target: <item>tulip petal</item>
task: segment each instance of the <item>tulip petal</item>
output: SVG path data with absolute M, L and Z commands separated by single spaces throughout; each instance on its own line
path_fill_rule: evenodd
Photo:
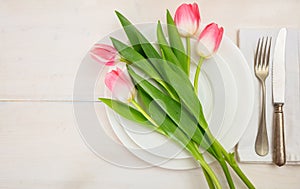
M 117 69 L 107 73 L 105 79 L 105 83 L 112 93 L 113 97 L 114 97 L 122 101 L 127 101 L 132 98 L 135 93 L 134 86 L 129 77 L 128 74 L 127 74 L 120 69 L 118 67 Z
M 92 58 L 93 59 L 97 62 L 101 64 L 105 64 L 104 60 L 103 60 L 94 54 L 90 52 L 89 53 L 89 54 Z
M 114 58 L 117 54 L 117 50 L 112 47 L 108 45 L 102 44 L 98 44 L 96 45 L 95 45 L 93 49 L 92 48 L 91 53 L 95 54 L 103 58 L 104 59 L 110 59 Z
M 104 64 L 108 66 L 110 66 L 114 65 L 118 58 L 117 57 L 118 53 L 116 49 L 109 45 L 103 44 L 96 44 L 92 49 L 89 53 L 93 59 L 97 61 L 99 63 Z
M 198 41 L 197 47 L 197 51 L 200 56 L 207 58 L 211 56 L 213 54 L 214 50 L 214 44 L 209 40 L 203 40 L 199 42 Z
M 112 59 L 108 61 L 104 64 L 107 66 L 111 66 L 115 65 L 115 61 L 116 60 Z
M 113 87 L 119 76 L 119 72 L 116 70 L 112 70 L 112 71 L 107 73 L 105 78 L 105 82 L 106 86 L 110 89 L 111 92 L 113 89 Z
M 194 4 L 183 4 L 177 8 L 174 19 L 175 23 L 179 30 L 179 32 L 182 36 L 187 37 L 189 37 L 195 34 L 197 31 L 199 27 L 200 19 L 200 15 L 198 6 L 195 2 Z
M 207 25 L 201 33 L 198 39 L 197 52 L 200 56 L 207 57 L 211 56 L 211 55 L 217 51 L 221 42 L 224 30 L 223 27 L 220 27 L 220 29 L 216 23 L 212 23 L 208 25 Z
M 219 31 L 219 34 L 217 38 L 216 45 L 214 50 L 216 51 L 219 47 L 220 43 L 221 43 L 224 31 L 223 27 L 222 26 Z

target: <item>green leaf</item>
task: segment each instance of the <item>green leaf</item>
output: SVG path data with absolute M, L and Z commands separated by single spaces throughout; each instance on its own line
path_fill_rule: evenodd
M 116 14 L 130 42 L 134 49 L 138 52 L 143 56 L 144 56 L 144 53 L 137 37 L 137 34 L 141 34 L 133 24 L 124 16 L 119 12 L 117 11 L 115 11 Z
M 132 48 L 123 43 L 117 39 L 111 38 L 112 42 L 114 46 L 118 51 L 121 55 L 124 58 L 130 62 L 131 62 L 130 66 L 137 68 L 153 79 L 160 85 L 170 94 L 175 98 L 177 96 L 172 94 L 173 92 L 168 85 L 164 83 L 162 76 L 160 74 L 163 70 L 162 66 L 161 68 L 162 59 L 153 59 L 157 68 L 156 70 L 151 63 L 136 51 Z M 147 48 L 152 44 L 145 44 L 144 48 L 148 47 Z M 157 70 L 158 68 L 159 72 Z
M 169 85 L 173 87 L 179 97 L 187 107 L 190 112 L 195 116 L 199 123 L 205 130 L 208 126 L 204 116 L 201 104 L 198 98 L 193 91 L 193 87 L 190 82 L 186 74 L 180 69 L 176 66 L 168 63 L 163 63 L 165 64 L 161 64 L 165 76 L 164 79 Z M 123 57 L 133 63 L 135 64 L 130 64 L 138 68 L 148 75 L 149 77 L 161 82 L 161 77 L 146 59 L 136 51 L 132 48 L 121 42 L 113 38 L 111 38 L 114 46 Z
M 185 73 L 188 74 L 188 73 L 187 56 L 185 53 L 185 51 L 184 46 L 182 42 L 181 37 L 176 26 L 172 17 L 168 9 L 167 12 L 167 16 L 166 14 L 167 20 L 168 33 L 169 37 L 170 45 L 171 46 L 174 53 L 178 59 Z
M 191 84 L 189 79 L 187 75 L 180 69 L 178 67 L 171 64 L 163 64 L 164 68 L 164 72 L 166 76 L 167 80 L 165 81 L 171 86 L 172 86 L 181 100 L 185 105 L 190 112 L 194 115 L 201 127 L 205 130 L 207 129 L 208 125 L 205 119 L 203 112 L 202 106 L 197 96 L 195 95 L 192 84 Z
M 138 37 L 140 41 L 141 46 L 149 62 L 151 62 L 151 64 L 159 74 L 161 78 L 161 80 L 156 80 L 169 94 L 171 97 L 176 99 L 178 98 L 176 94 L 168 84 L 163 81 L 164 77 L 164 71 L 162 65 L 163 63 L 164 65 L 165 61 L 160 55 L 149 41 L 143 36 L 139 34 L 138 33 Z
M 134 72 L 133 70 L 129 68 L 128 72 L 138 85 L 139 86 L 145 90 L 149 96 L 153 99 L 155 99 L 155 101 L 164 111 L 178 126 L 183 132 L 185 132 L 188 137 L 189 138 L 193 139 L 198 145 L 202 143 L 203 136 L 200 130 L 197 125 L 197 121 L 189 114 L 181 104 L 174 100 L 170 97 L 166 95 L 157 88 L 155 87 L 149 82 L 145 80 Z
M 137 51 L 118 40 L 113 38 L 111 38 L 112 42 L 114 46 L 120 54 L 121 56 L 133 64 L 130 65 L 136 67 L 144 72 L 149 76 L 152 78 L 159 80 L 161 79 L 160 75 L 157 72 L 149 62 L 140 54 Z
M 145 53 L 145 54 L 148 58 L 161 59 L 161 57 L 159 53 L 157 51 L 152 45 L 143 35 L 139 33 L 138 35 L 137 33 L 137 37 L 142 48 Z
M 160 74 L 162 69 L 161 65 L 162 61 L 162 57 L 160 55 L 150 42 L 142 35 L 141 34 L 137 34 L 137 36 L 139 40 L 139 42 L 142 48 L 144 53 L 145 53 L 145 56 L 154 68 L 155 68 Z
M 183 146 L 190 146 L 191 140 L 190 142 L 190 138 L 186 136 L 184 132 L 179 128 L 177 126 L 170 118 L 167 114 L 166 116 L 164 112 L 160 107 L 142 88 L 138 86 L 138 93 L 139 97 L 145 106 L 145 107 L 147 111 L 155 121 L 160 123 L 160 129 L 162 130 L 172 139 Z
M 116 100 L 104 98 L 99 98 L 100 102 L 101 101 L 117 113 L 123 117 L 127 119 L 144 125 L 151 128 L 154 128 L 154 126 L 138 111 L 127 104 L 124 103 Z
M 163 32 L 162 27 L 160 22 L 158 22 L 157 27 L 157 37 L 159 45 L 162 51 L 163 56 L 164 54 L 164 59 L 170 63 L 172 63 L 180 67 L 182 67 L 182 66 L 178 60 L 171 47 L 170 48 Z

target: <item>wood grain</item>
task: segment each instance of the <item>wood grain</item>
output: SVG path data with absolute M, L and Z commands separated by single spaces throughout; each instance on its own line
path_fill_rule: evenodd
M 153 1 L 147 0 L 141 1 L 129 0 L 125 3 L 115 0 L 59 0 L 28 1 L 6 0 L 0 0 L 0 171 L 0 188 L 11 189 L 65 189 L 82 188 L 86 189 L 103 188 L 129 188 L 133 189 L 144 188 L 171 188 L 175 189 L 188 188 L 203 188 L 204 178 L 200 170 L 177 171 L 154 168 L 137 170 L 118 167 L 110 164 L 94 155 L 85 145 L 76 129 L 76 125 L 73 113 L 72 97 L 75 76 L 83 58 L 94 43 L 110 32 L 120 28 L 113 11 L 116 9 L 122 12 L 135 23 L 154 22 L 159 19 L 164 20 L 164 12 L 167 7 L 174 13 L 176 8 L 182 1 Z M 226 1 L 199 1 L 203 23 L 215 21 L 224 26 L 227 34 L 232 40 L 236 42 L 236 32 L 241 27 L 276 27 L 281 26 L 300 27 L 300 2 L 296 0 L 284 1 L 259 0 L 249 1 L 230 0 Z M 298 188 L 300 181 L 299 171 L 300 167 L 294 166 L 288 166 L 280 168 L 270 165 L 241 164 L 242 168 L 258 188 Z M 214 169 L 222 175 L 218 167 L 213 165 Z M 238 182 L 237 188 L 244 188 L 242 184 Z M 225 178 L 221 177 L 221 181 L 225 183 Z

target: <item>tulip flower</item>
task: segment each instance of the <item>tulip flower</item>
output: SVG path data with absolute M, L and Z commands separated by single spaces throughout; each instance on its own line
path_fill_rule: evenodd
M 112 66 L 114 65 L 120 61 L 120 56 L 119 58 L 117 50 L 113 47 L 109 45 L 103 44 L 96 44 L 90 52 L 91 57 L 98 62 L 107 66 Z
M 175 13 L 174 21 L 179 30 L 179 34 L 184 37 L 190 37 L 194 35 L 197 31 L 199 27 L 200 21 L 200 14 L 198 6 L 196 3 L 192 3 L 194 4 L 183 4 L 177 8 L 176 12 Z
M 216 23 L 212 23 L 208 25 L 207 25 L 201 33 L 198 39 L 197 49 L 196 50 L 200 57 L 195 74 L 194 81 L 194 90 L 197 95 L 198 95 L 198 83 L 200 72 L 201 67 L 205 59 L 210 57 L 218 50 L 220 43 L 221 42 L 224 30 L 221 26 L 220 29 Z
M 210 57 L 218 50 L 220 43 L 221 42 L 224 30 L 223 27 L 220 27 L 220 29 L 216 23 L 212 23 L 208 25 L 207 25 L 201 33 L 198 39 L 197 52 L 201 57 L 209 58 Z
M 131 80 L 127 73 L 123 72 L 121 69 L 117 68 L 117 69 L 107 73 L 105 79 L 105 83 L 106 85 L 112 93 L 113 97 L 117 98 L 118 100 L 123 101 L 131 102 L 135 96 L 136 93 L 134 85 Z

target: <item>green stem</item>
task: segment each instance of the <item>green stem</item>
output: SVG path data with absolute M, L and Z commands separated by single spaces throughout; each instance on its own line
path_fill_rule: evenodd
M 191 152 L 191 153 L 194 157 L 199 163 L 202 168 L 208 184 L 211 189 L 215 189 L 215 185 L 217 189 L 221 189 L 221 186 L 217 178 L 214 173 L 206 162 L 201 154 L 198 150 L 198 148 L 196 144 L 192 142 L 190 142 L 186 145 L 186 149 Z M 146 118 L 157 128 L 156 130 L 160 133 L 164 135 L 166 135 L 159 127 L 159 125 L 152 119 L 150 115 L 149 116 L 140 105 L 133 99 L 130 100 L 132 101 L 130 101 L 145 118 Z
M 227 165 L 224 159 L 225 158 L 221 158 L 218 160 L 221 166 L 226 177 L 226 179 L 230 188 L 231 189 L 235 189 L 235 186 L 232 178 Z
M 227 153 L 227 152 L 222 146 L 222 152 L 224 155 L 226 160 L 235 172 L 246 185 L 249 189 L 255 189 L 255 187 L 243 172 L 238 165 L 233 156 L 232 158 L 231 155 Z
M 197 96 L 198 94 L 198 87 L 199 77 L 201 69 L 201 67 L 203 63 L 203 62 L 205 59 L 204 57 L 200 57 L 197 67 L 194 79 L 194 91 Z
M 161 80 L 161 81 L 158 82 L 164 87 L 164 88 L 168 93 L 172 99 L 177 100 L 175 101 L 179 101 L 178 97 L 174 95 L 171 89 L 165 82 Z
M 187 70 L 187 75 L 190 76 L 190 69 L 191 55 L 190 39 L 190 37 L 187 37 L 186 40 L 187 55 L 187 63 L 186 70 L 187 68 L 186 72 Z
M 132 63 L 130 61 L 122 57 L 120 58 L 120 62 L 124 62 L 125 64 L 130 65 Z
M 156 127 L 156 131 L 160 133 L 161 134 L 165 135 L 164 131 L 160 129 L 160 126 L 152 119 L 150 115 L 147 114 L 147 112 L 145 112 L 141 106 L 133 99 L 132 98 L 130 102 L 137 108 L 137 109 L 142 115 L 150 121 L 150 123 L 151 123 Z
M 225 175 L 229 186 L 232 189 L 236 188 L 235 187 L 234 183 L 232 178 L 225 160 L 221 149 L 219 147 L 217 143 L 216 145 L 215 139 L 211 133 L 209 129 L 206 129 L 206 140 L 208 140 L 208 143 L 211 144 L 209 148 L 207 150 L 211 155 L 215 157 L 215 158 L 219 163 L 220 164 Z
M 235 172 L 247 186 L 250 189 L 255 189 L 255 187 L 243 172 L 238 165 L 234 158 L 232 154 L 229 154 L 217 140 L 215 140 L 215 144 L 220 151 L 221 151 L 225 158 L 225 159 L 227 162 L 232 168 Z
M 216 156 L 218 156 L 217 160 L 221 166 L 224 173 L 226 177 L 228 184 L 230 188 L 230 189 L 234 189 L 235 187 L 233 180 L 229 171 L 228 167 L 222 154 L 222 152 L 220 152 L 220 151 L 216 146 L 214 142 L 212 145 L 212 147 L 217 154 L 219 154 Z
M 215 186 L 210 176 L 207 171 L 203 169 L 203 172 L 206 179 L 208 185 L 210 189 L 215 189 Z
M 255 187 L 251 182 L 246 176 L 235 161 L 234 161 L 231 166 L 237 174 L 243 181 L 249 189 L 255 189 Z
M 209 185 L 213 185 L 216 187 L 214 188 L 220 189 L 222 188 L 218 179 L 215 174 L 207 163 L 204 159 L 202 155 L 199 151 L 197 146 L 194 142 L 193 144 L 195 145 L 189 145 L 192 143 L 188 143 L 186 147 L 198 162 L 202 168 L 204 172 L 206 178 L 210 177 L 207 180 Z

